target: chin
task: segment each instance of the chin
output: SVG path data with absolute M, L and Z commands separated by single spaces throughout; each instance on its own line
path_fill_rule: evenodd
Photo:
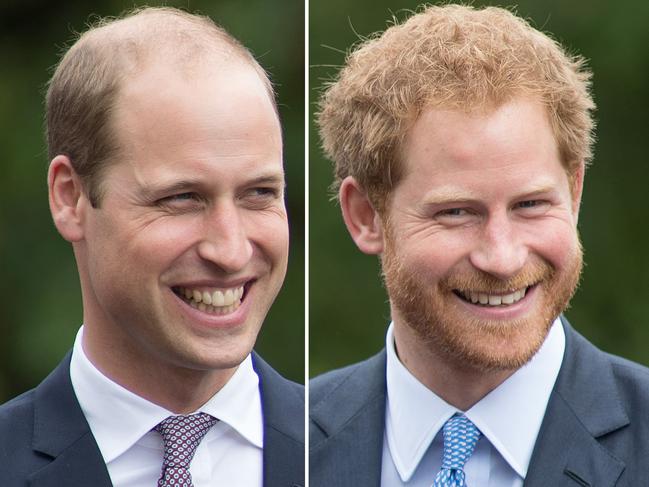
M 175 360 L 171 360 L 179 366 L 188 369 L 206 371 L 215 370 L 226 370 L 238 367 L 245 359 L 252 349 L 253 343 L 239 343 L 231 344 L 221 343 L 210 345 L 208 340 L 195 347 L 170 352 L 170 356 L 175 356 Z M 242 342 L 241 336 L 238 342 Z
M 447 363 L 452 364 L 457 368 L 486 372 L 493 371 L 512 371 L 521 367 L 531 360 L 543 344 L 553 320 L 546 322 L 513 322 L 499 323 L 471 321 L 452 322 L 448 320 L 431 324 L 413 323 L 406 319 L 406 322 L 420 340 L 425 343 L 431 352 L 444 358 Z
M 468 366 L 485 371 L 515 371 L 530 361 L 541 347 L 547 336 L 551 322 L 538 327 L 530 328 L 519 324 L 507 325 L 505 329 L 485 331 L 465 342 L 460 353 L 456 350 L 455 356 L 459 357 Z

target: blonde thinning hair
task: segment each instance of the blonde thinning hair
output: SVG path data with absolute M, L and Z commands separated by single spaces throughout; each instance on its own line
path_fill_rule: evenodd
M 459 5 L 428 6 L 401 24 L 395 24 L 381 34 L 364 41 L 349 53 L 344 66 L 336 79 L 327 86 L 321 98 L 317 120 L 325 153 L 335 164 L 335 179 L 332 187 L 335 191 L 346 176 L 353 176 L 364 189 L 377 209 L 382 211 L 391 191 L 401 177 L 400 150 L 406 134 L 423 109 L 428 107 L 469 111 L 490 109 L 517 97 L 530 97 L 544 104 L 558 145 L 560 158 L 571 181 L 582 164 L 587 164 L 592 156 L 594 122 L 591 114 L 595 107 L 590 91 L 591 74 L 581 56 L 571 55 L 552 39 L 509 11 L 495 6 L 482 9 Z
M 121 86 L 153 64 L 167 64 L 175 67 L 180 75 L 191 77 L 195 71 L 209 65 L 216 65 L 216 69 L 228 69 L 226 60 L 232 58 L 243 60 L 255 69 L 266 88 L 269 97 L 277 113 L 274 91 L 267 74 L 247 48 L 209 17 L 193 14 L 171 7 L 143 7 L 128 11 L 118 17 L 97 18 L 63 55 L 49 83 L 46 98 L 46 136 L 50 160 L 61 154 L 69 157 L 93 206 L 99 206 L 103 192 L 102 177 L 107 167 L 120 157 L 121 149 L 113 122 L 113 116 Z

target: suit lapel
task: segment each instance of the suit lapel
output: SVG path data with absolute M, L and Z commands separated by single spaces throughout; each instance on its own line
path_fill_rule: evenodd
M 104 461 L 99 452 L 94 452 L 97 448 L 96 443 L 90 432 L 60 454 L 49 464 L 31 477 L 29 485 L 33 487 L 84 487 L 92 486 L 107 487 L 112 486 Z
M 304 461 L 305 456 L 304 443 L 304 395 L 299 390 L 299 386 L 291 383 L 282 377 L 276 372 L 257 355 L 253 353 L 253 363 L 260 380 L 260 387 L 264 420 L 263 479 L 263 487 L 303 487 L 305 474 Z
M 562 368 L 550 398 L 528 471 L 524 487 L 567 487 L 586 486 L 609 487 L 614 486 L 625 467 L 624 463 L 611 455 L 598 443 L 598 438 L 628 425 L 629 421 L 618 393 L 613 373 L 605 355 L 590 344 L 573 330 L 565 319 L 563 320 L 566 337 L 566 347 Z
M 312 405 L 310 415 L 315 427 L 322 431 L 323 438 L 311 445 L 310 472 L 321 472 L 323 478 L 311 476 L 313 486 L 328 485 L 339 487 L 380 487 L 385 413 L 386 391 L 385 373 L 386 363 L 385 351 L 360 365 L 340 383 L 326 393 L 326 400 Z M 326 467 L 335 465 L 335 469 Z
M 88 487 L 112 487 L 111 481 L 103 459 L 74 393 L 69 374 L 70 358 L 70 353 L 62 362 L 35 391 L 33 448 L 36 452 L 51 457 L 52 461 L 33 475 L 28 482 L 31 487 Z M 298 387 L 290 384 L 255 354 L 252 361 L 260 378 L 260 386 L 264 416 L 264 444 L 263 463 L 264 487 L 300 487 L 304 485 L 304 397 L 297 392 Z
M 32 476 L 29 485 L 35 487 L 52 487 L 64 485 L 68 487 L 84 487 L 90 485 L 101 487 L 108 487 L 112 486 L 104 461 L 75 395 L 71 383 L 69 370 L 71 354 L 68 354 L 62 362 L 35 391 L 34 406 L 33 450 L 52 458 L 51 462 Z

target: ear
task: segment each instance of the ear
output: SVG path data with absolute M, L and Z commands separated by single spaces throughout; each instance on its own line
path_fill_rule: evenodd
M 58 155 L 51 161 L 48 172 L 49 205 L 55 226 L 64 239 L 70 242 L 76 242 L 82 240 L 84 236 L 83 225 L 85 208 L 87 207 L 88 201 L 82 188 L 81 180 L 73 167 L 69 158 L 63 155 Z
M 359 249 L 366 254 L 380 254 L 383 250 L 383 233 L 382 222 L 380 216 L 371 203 L 365 192 L 354 178 L 350 176 L 342 181 L 339 193 L 339 198 L 344 221 L 351 236 Z
M 584 179 L 585 173 L 585 164 L 582 162 L 579 167 L 576 171 L 572 179 L 572 186 L 571 190 L 572 198 L 572 205 L 573 213 L 576 222 L 578 220 L 579 212 L 583 190 Z

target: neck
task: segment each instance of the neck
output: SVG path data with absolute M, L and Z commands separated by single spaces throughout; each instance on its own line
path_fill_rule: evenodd
M 427 343 L 420 339 L 408 325 L 400 325 L 396 321 L 393 328 L 396 350 L 400 361 L 416 379 L 449 404 L 464 412 L 468 410 L 513 374 L 516 370 L 505 370 L 487 371 L 473 367 L 452 363 Z
M 86 325 L 84 329 L 82 344 L 85 355 L 100 372 L 114 382 L 135 394 L 176 414 L 186 414 L 194 412 L 202 406 L 228 382 L 237 368 L 210 370 L 199 370 L 167 362 L 150 355 L 143 354 L 141 350 L 130 350 L 130 344 L 116 345 L 114 338 L 109 340 L 96 330 Z

